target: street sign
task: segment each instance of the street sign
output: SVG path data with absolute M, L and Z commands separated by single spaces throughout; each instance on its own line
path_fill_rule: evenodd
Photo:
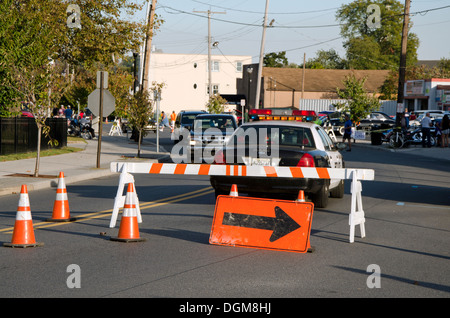
M 115 109 L 115 99 L 114 97 L 108 90 L 104 89 L 103 92 L 103 110 L 102 114 L 104 118 L 110 115 Z M 96 88 L 88 97 L 88 107 L 94 115 L 98 116 L 100 107 L 99 108 L 100 100 L 100 89 Z
M 306 253 L 310 247 L 309 237 L 310 233 L 314 205 L 310 202 L 302 202 L 248 197 L 218 196 L 215 211 L 211 233 L 209 242 L 212 244 L 266 249 Z

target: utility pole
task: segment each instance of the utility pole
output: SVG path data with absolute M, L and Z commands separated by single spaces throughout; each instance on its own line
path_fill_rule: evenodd
M 255 104 L 255 109 L 258 109 L 259 107 L 260 94 L 261 86 L 262 68 L 264 51 L 265 39 L 265 34 L 267 26 L 267 20 L 268 12 L 269 0 L 266 0 L 265 13 L 264 18 L 263 31 L 261 44 L 260 53 L 260 54 L 257 77 L 256 95 Z
M 150 60 L 151 44 L 153 35 L 154 13 L 157 0 L 152 0 L 152 4 L 149 4 L 147 19 L 146 42 L 145 41 L 144 55 L 143 72 L 144 70 L 142 81 L 143 90 L 148 92 L 149 84 L 149 72 Z
M 303 65 L 302 76 L 302 86 L 301 99 L 305 98 L 304 97 L 304 92 L 305 76 L 305 71 L 306 57 L 306 53 L 304 53 Z
M 201 13 L 207 13 L 208 15 L 208 66 L 208 86 L 209 96 L 210 100 L 213 95 L 212 87 L 211 60 L 211 48 L 212 44 L 211 37 L 211 14 L 226 14 L 226 12 L 213 12 L 209 10 L 207 11 L 194 11 L 192 12 Z
M 400 63 L 399 70 L 398 93 L 397 101 L 396 122 L 396 126 L 399 127 L 401 122 L 401 118 L 404 114 L 404 89 L 406 69 L 407 44 L 409 21 L 410 4 L 410 0 L 405 0 L 404 18 L 403 25 L 402 33 L 401 50 Z

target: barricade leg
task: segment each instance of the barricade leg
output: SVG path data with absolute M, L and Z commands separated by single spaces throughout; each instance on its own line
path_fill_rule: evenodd
M 355 171 L 352 176 L 351 191 L 352 196 L 351 199 L 351 211 L 349 217 L 350 233 L 350 237 L 349 239 L 350 243 L 354 243 L 355 230 L 355 226 L 360 225 L 361 238 L 365 238 L 365 215 L 363 210 L 361 193 L 362 191 L 362 186 L 361 182 L 357 180 L 357 172 Z
M 110 228 L 114 228 L 116 224 L 119 209 L 123 207 L 125 202 L 125 195 L 122 194 L 125 188 L 125 184 L 132 183 L 135 190 L 135 183 L 133 175 L 127 172 L 127 166 L 128 165 L 124 164 L 119 178 L 119 184 L 114 203 L 114 206 L 111 218 L 110 224 Z M 138 223 L 142 223 L 142 218 L 140 209 L 139 205 L 139 201 L 136 190 L 133 193 L 136 204 L 136 208 L 137 216 Z

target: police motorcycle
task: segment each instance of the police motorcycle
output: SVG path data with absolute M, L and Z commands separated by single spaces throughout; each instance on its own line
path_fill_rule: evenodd
M 91 125 L 89 121 L 85 118 L 77 119 L 79 118 L 75 118 L 70 121 L 70 122 L 68 126 L 68 135 L 76 137 L 81 137 L 87 140 L 89 140 L 95 137 L 95 132 Z

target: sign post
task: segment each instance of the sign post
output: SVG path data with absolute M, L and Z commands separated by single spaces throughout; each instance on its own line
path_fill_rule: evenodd
M 113 95 L 107 90 L 108 86 L 108 73 L 103 71 L 97 71 L 97 87 L 88 97 L 88 107 L 94 115 L 96 115 L 98 119 L 98 140 L 97 163 L 97 168 L 99 168 L 100 164 L 101 144 L 103 127 L 102 126 L 103 120 L 103 116 L 109 116 L 115 109 L 115 99 Z
M 102 138 L 102 127 L 103 119 L 102 121 L 103 115 L 103 99 L 104 79 L 104 74 L 105 72 L 100 71 L 98 72 L 97 73 L 97 86 L 100 90 L 99 105 L 99 130 L 98 137 L 97 158 L 97 163 L 96 167 L 100 169 L 101 142 Z M 107 89 L 107 85 L 106 83 L 106 87 Z

